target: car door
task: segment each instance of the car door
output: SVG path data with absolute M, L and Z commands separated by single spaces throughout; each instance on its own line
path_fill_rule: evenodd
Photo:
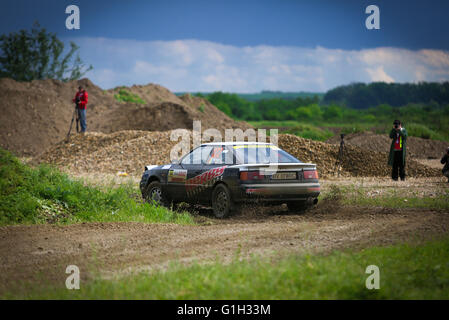
M 229 161 L 226 157 L 228 154 L 229 150 L 222 145 L 214 145 L 210 151 L 209 155 L 205 161 L 203 168 L 203 173 L 206 175 L 204 180 L 205 187 L 200 195 L 201 197 L 200 201 L 206 202 L 210 200 L 212 192 L 213 186 L 215 183 L 217 178 L 223 174 L 224 170 L 217 171 L 216 168 L 222 168 L 228 164 L 232 164 L 232 153 Z
M 200 177 L 203 171 L 204 163 L 210 153 L 212 146 L 200 146 L 192 151 L 182 159 L 178 165 L 169 171 L 168 183 L 170 184 L 171 193 L 174 200 L 180 201 L 197 202 L 199 194 L 198 190 L 201 185 L 201 181 Z M 169 175 L 180 177 L 180 179 L 173 180 Z

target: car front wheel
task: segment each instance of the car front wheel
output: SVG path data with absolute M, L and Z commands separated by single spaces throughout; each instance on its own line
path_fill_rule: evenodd
M 212 206 L 215 217 L 219 218 L 223 218 L 229 215 L 232 209 L 232 204 L 231 195 L 229 190 L 226 185 L 222 184 L 218 184 L 214 189 L 212 195 Z
M 147 190 L 145 196 L 145 200 L 150 203 L 157 205 L 167 206 L 168 201 L 163 193 L 161 185 L 158 181 L 153 181 L 148 185 Z

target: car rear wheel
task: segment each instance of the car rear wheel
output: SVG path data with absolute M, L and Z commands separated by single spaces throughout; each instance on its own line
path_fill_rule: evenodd
M 157 181 L 153 181 L 148 185 L 147 190 L 145 194 L 145 201 L 152 204 L 166 206 L 168 205 L 168 202 L 162 190 L 161 184 Z
M 212 206 L 215 217 L 219 218 L 223 218 L 229 215 L 232 209 L 232 204 L 231 195 L 229 189 L 223 184 L 218 184 L 214 189 L 212 195 Z

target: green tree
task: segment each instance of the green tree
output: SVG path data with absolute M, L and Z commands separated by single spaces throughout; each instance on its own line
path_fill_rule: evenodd
M 342 118 L 343 114 L 342 108 L 336 105 L 331 105 L 324 110 L 323 114 L 323 118 L 326 120 L 339 120 Z
M 56 34 L 48 32 L 36 22 L 30 32 L 26 30 L 0 35 L 0 77 L 9 77 L 19 81 L 30 81 L 36 79 L 56 79 L 64 81 L 75 80 L 80 78 L 87 72 L 92 69 L 92 66 L 86 67 L 83 63 L 78 54 L 75 56 L 76 51 L 80 48 L 73 42 L 70 43 L 70 49 L 67 54 L 63 57 L 64 43 L 57 38 Z
M 229 105 L 222 101 L 218 101 L 215 105 L 216 107 L 227 115 L 231 117 L 233 116 L 231 108 L 230 109 Z

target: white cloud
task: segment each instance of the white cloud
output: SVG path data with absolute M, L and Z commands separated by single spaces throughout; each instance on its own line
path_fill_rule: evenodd
M 120 85 L 145 84 L 151 82 L 160 84 L 174 91 L 212 91 L 219 90 L 231 92 L 256 92 L 264 89 L 290 91 L 324 91 L 339 85 L 355 82 L 369 82 L 374 81 L 397 82 L 440 81 L 449 80 L 449 51 L 423 49 L 416 51 L 398 48 L 379 48 L 354 50 L 331 49 L 320 47 L 313 48 L 264 46 L 239 47 L 206 41 L 192 40 L 162 41 L 145 41 L 98 38 L 78 38 L 73 40 L 80 45 L 83 60 L 93 65 L 94 69 L 87 76 L 104 89 Z
M 366 70 L 370 76 L 372 82 L 383 82 L 390 83 L 394 82 L 394 79 L 387 74 L 384 70 L 383 66 L 380 66 L 374 69 L 366 68 Z

